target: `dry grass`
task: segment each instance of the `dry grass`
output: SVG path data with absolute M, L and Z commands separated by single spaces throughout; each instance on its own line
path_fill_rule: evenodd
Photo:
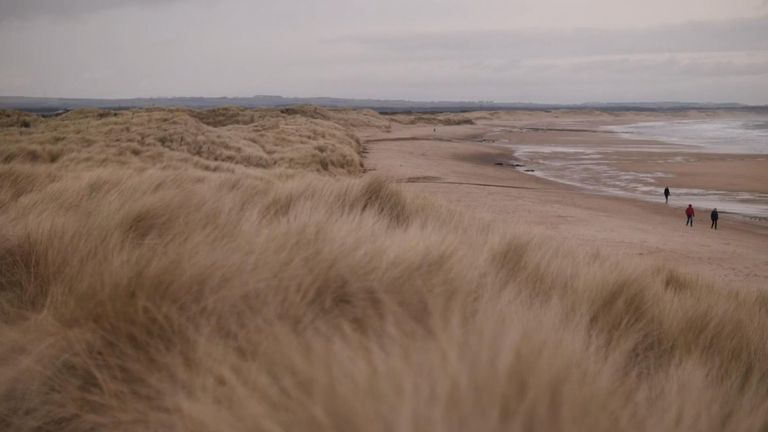
M 0 109 L 0 128 L 29 128 L 41 121 L 40 117 L 35 115 L 23 112 Z
M 337 178 L 312 173 L 285 175 L 284 167 L 266 171 L 233 162 L 219 162 L 235 173 L 196 169 L 195 159 L 179 158 L 188 168 L 169 170 L 167 157 L 117 164 L 117 143 L 106 167 L 91 169 L 79 149 L 51 164 L 15 159 L 0 170 L 0 430 L 113 431 L 321 431 L 684 430 L 765 430 L 768 426 L 768 294 L 725 289 L 651 263 L 627 263 L 560 244 L 547 237 L 510 231 L 406 193 L 380 179 Z M 280 121 L 325 127 L 344 147 L 350 130 L 330 120 L 272 112 Z M 163 112 L 136 112 L 154 126 L 133 124 L 151 134 L 169 133 Z M 211 113 L 208 127 L 234 134 L 261 122 L 232 125 L 223 113 Z M 292 160 L 291 147 L 301 150 L 313 140 L 298 135 L 279 143 L 252 144 L 279 147 Z M 91 114 L 80 113 L 59 122 L 96 122 Z M 357 169 L 327 170 L 318 163 L 308 171 L 357 173 Z M 97 120 L 117 123 L 130 112 Z M 28 145 L 39 145 L 32 134 Z
M 50 120 L 32 119 L 33 127 L 25 128 L 16 127 L 16 117 L 11 114 L 1 118 L 8 118 L 6 127 L 0 127 L 0 162 L 7 164 L 30 163 L 54 163 L 64 168 L 94 169 L 106 166 L 123 166 L 135 168 L 187 169 L 191 167 L 209 171 L 243 172 L 253 168 L 281 168 L 337 174 L 356 174 L 362 172 L 362 164 L 359 157 L 360 141 L 347 127 L 349 123 L 383 128 L 384 121 L 368 112 L 348 114 L 346 123 L 335 122 L 335 117 L 344 117 L 343 113 L 319 109 L 305 109 L 307 115 L 302 115 L 300 108 L 287 113 L 276 110 L 249 110 L 229 108 L 207 111 L 149 109 L 137 111 L 78 110 Z

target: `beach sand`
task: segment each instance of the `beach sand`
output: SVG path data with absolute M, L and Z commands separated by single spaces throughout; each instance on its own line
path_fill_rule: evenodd
M 584 248 L 585 253 L 598 248 L 605 253 L 631 258 L 657 260 L 694 274 L 706 276 L 728 288 L 768 288 L 768 220 L 721 214 L 719 231 L 710 230 L 709 209 L 699 208 L 694 228 L 686 227 L 682 203 L 676 203 L 673 189 L 672 205 L 665 205 L 660 190 L 658 203 L 602 194 L 524 173 L 524 167 L 514 167 L 515 153 L 509 145 L 500 145 L 497 135 L 502 128 L 505 139 L 519 145 L 632 147 L 640 143 L 599 129 L 600 126 L 658 120 L 711 118 L 720 114 L 711 112 L 663 113 L 617 113 L 556 111 L 550 112 L 471 113 L 475 125 L 436 126 L 394 124 L 389 132 L 369 131 L 363 134 L 367 150 L 365 165 L 372 173 L 402 181 L 407 187 L 475 214 L 546 235 L 552 235 Z M 662 171 L 668 176 L 663 179 L 676 187 L 714 188 L 732 191 L 768 192 L 768 156 L 716 155 L 685 152 L 684 157 L 673 149 L 654 154 L 654 160 L 678 161 L 674 163 L 647 162 L 647 153 L 622 161 L 624 169 L 640 171 Z

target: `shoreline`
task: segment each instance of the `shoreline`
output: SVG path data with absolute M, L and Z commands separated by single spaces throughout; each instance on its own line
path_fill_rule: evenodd
M 542 127 L 527 127 L 523 128 L 495 123 L 480 141 L 512 149 L 515 156 L 510 164 L 527 174 L 580 188 L 597 194 L 627 197 L 649 202 L 656 202 L 665 186 L 673 190 L 672 198 L 704 208 L 722 208 L 723 212 L 741 216 L 749 220 L 765 220 L 768 216 L 768 154 L 718 153 L 692 150 L 689 145 L 662 141 L 626 137 L 622 132 L 600 130 L 601 125 L 590 122 L 582 128 Z
M 511 160 L 512 164 L 506 164 L 528 175 L 576 188 L 583 192 L 603 196 L 620 197 L 650 203 L 659 203 L 663 201 L 663 185 L 657 195 L 635 193 L 607 187 L 593 186 L 562 178 L 558 178 L 556 174 L 551 174 L 541 170 L 525 170 L 527 159 L 521 158 L 516 151 L 515 159 Z M 723 207 L 728 208 L 724 201 L 719 201 L 720 204 L 697 198 L 691 198 L 690 195 L 701 194 L 712 195 L 725 194 L 741 196 L 746 199 L 758 202 L 762 201 L 768 203 L 768 196 L 763 197 L 764 193 L 760 192 L 703 189 L 697 189 L 679 185 L 674 189 L 668 205 L 677 208 L 684 208 L 693 201 L 697 201 L 699 207 L 704 208 Z M 736 216 L 748 221 L 763 221 L 768 222 L 768 205 L 764 205 L 751 212 L 747 210 L 718 210 L 722 214 L 728 214 Z M 732 202 L 730 208 L 749 207 L 750 203 L 737 204 Z
M 694 228 L 686 228 L 682 208 L 665 205 L 660 193 L 660 203 L 596 193 L 573 186 L 535 176 L 515 167 L 495 163 L 516 160 L 513 150 L 485 138 L 500 123 L 497 114 L 490 119 L 477 113 L 474 125 L 438 126 L 435 134 L 432 125 L 394 125 L 389 132 L 369 131 L 362 136 L 368 151 L 365 162 L 372 175 L 381 175 L 401 182 L 403 187 L 415 190 L 473 214 L 584 245 L 589 248 L 596 247 L 606 253 L 645 260 L 650 259 L 696 274 L 708 276 L 721 285 L 749 289 L 764 289 L 768 280 L 768 220 L 752 220 L 722 212 L 718 231 L 709 229 L 708 213 L 700 211 Z M 529 141 L 546 141 L 552 133 L 521 133 Z M 573 141 L 575 132 L 555 132 L 563 139 Z M 554 123 L 545 113 L 538 113 L 541 123 Z M 509 127 L 522 122 L 510 114 Z M 561 116 L 560 120 L 566 125 L 574 119 Z M 524 120 L 536 120 L 531 113 Z M 605 134 L 614 143 L 617 137 Z

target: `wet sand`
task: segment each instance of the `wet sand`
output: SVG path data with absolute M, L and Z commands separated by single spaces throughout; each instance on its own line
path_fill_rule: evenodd
M 649 162 L 637 161 L 622 167 L 627 170 L 632 169 L 648 172 L 663 172 L 669 174 L 667 183 L 684 188 L 695 188 L 712 189 L 735 192 L 768 193 L 768 157 L 756 155 L 729 155 L 697 154 L 694 158 L 689 155 L 677 155 L 681 160 L 673 162 Z
M 601 125 L 627 123 L 659 118 L 659 114 L 648 113 L 610 114 L 586 112 L 474 113 L 475 125 L 438 126 L 436 134 L 431 125 L 393 125 L 390 132 L 368 131 L 362 135 L 367 142 L 366 166 L 374 173 L 404 182 L 404 186 L 473 213 L 480 214 L 523 229 L 542 232 L 590 249 L 596 247 L 607 253 L 640 259 L 652 259 L 711 278 L 725 287 L 746 288 L 768 288 L 768 221 L 760 219 L 752 220 L 735 215 L 721 214 L 720 230 L 710 230 L 708 210 L 699 209 L 694 228 L 686 227 L 682 208 L 665 205 L 660 194 L 658 203 L 602 194 L 524 173 L 525 167 L 513 167 L 517 156 L 512 148 L 499 142 L 493 134 L 500 129 L 519 128 L 514 134 L 515 143 L 542 146 L 635 146 L 639 141 L 623 139 L 620 135 L 597 130 Z M 668 172 L 679 184 L 762 192 L 766 190 L 765 174 L 768 170 L 768 160 L 740 155 L 723 161 L 686 153 L 690 158 L 668 166 Z M 657 166 L 638 157 L 631 168 L 637 170 L 657 170 Z M 678 118 L 709 116 L 713 113 L 677 113 L 670 115 Z M 696 167 L 703 165 L 712 175 L 697 177 Z M 675 160 L 676 152 L 659 153 L 662 159 Z M 697 184 L 706 177 L 710 183 Z

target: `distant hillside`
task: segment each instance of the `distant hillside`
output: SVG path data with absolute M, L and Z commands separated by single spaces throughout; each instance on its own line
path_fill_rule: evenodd
M 768 111 L 768 106 L 750 106 L 732 103 L 718 104 L 675 102 L 610 103 L 595 102 L 578 104 L 499 103 L 490 101 L 420 101 L 365 99 L 350 99 L 323 97 L 315 98 L 292 98 L 277 96 L 262 95 L 258 96 L 233 98 L 221 97 L 210 98 L 202 97 L 138 98 L 128 99 L 95 99 L 16 97 L 0 96 L 0 109 L 13 109 L 45 114 L 81 108 L 127 109 L 153 107 L 181 107 L 202 109 L 229 106 L 248 108 L 283 107 L 295 105 L 313 105 L 340 108 L 361 108 L 372 109 L 382 113 L 393 112 L 448 112 L 494 110 L 529 110 L 574 109 L 629 110 L 672 110 L 695 109 L 755 109 Z

